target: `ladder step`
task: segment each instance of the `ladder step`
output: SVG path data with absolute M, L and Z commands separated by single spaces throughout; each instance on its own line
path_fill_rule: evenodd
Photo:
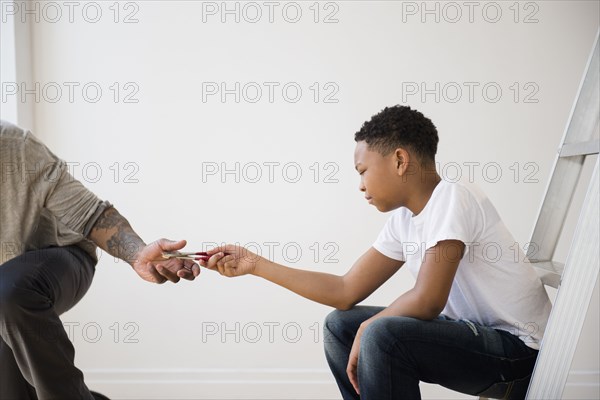
M 561 280 L 561 276 L 564 268 L 564 264 L 556 261 L 533 261 L 531 262 L 535 269 L 543 284 L 557 289 L 560 284 Z
M 559 157 L 568 157 L 585 155 L 598 154 L 600 146 L 600 140 L 596 139 L 597 140 L 586 141 L 588 142 L 574 143 L 564 144 L 560 150 Z

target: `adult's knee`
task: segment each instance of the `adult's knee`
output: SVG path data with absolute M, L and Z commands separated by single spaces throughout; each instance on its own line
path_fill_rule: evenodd
M 31 274 L 23 273 L 25 267 L 20 271 L 17 266 L 4 264 L 0 268 L 0 321 L 9 321 L 14 320 L 27 310 L 40 310 L 49 306 L 49 299 L 41 293 L 45 284 L 43 281 Z
M 4 322 L 11 319 L 20 309 L 20 305 L 24 299 L 25 293 L 14 284 L 14 281 L 6 279 L 0 273 L 0 321 Z

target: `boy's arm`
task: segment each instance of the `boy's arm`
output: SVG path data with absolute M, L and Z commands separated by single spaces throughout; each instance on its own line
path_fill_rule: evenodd
M 388 307 L 368 320 L 363 324 L 367 325 L 374 320 L 386 316 L 400 316 L 411 317 L 426 320 L 431 320 L 437 317 L 445 307 L 459 263 L 464 253 L 465 246 L 463 242 L 456 240 L 445 240 L 427 250 L 414 287 L 400 296 Z
M 444 240 L 427 250 L 414 287 L 400 296 L 389 306 L 361 324 L 356 334 L 353 346 L 350 353 L 347 371 L 350 380 L 356 391 L 359 392 L 357 372 L 358 358 L 362 333 L 369 324 L 378 319 L 387 316 L 400 316 L 411 317 L 424 320 L 431 320 L 437 317 L 445 307 L 459 263 L 464 254 L 465 244 L 457 240 Z
M 353 306 L 367 297 L 392 276 L 402 266 L 403 262 L 388 258 L 373 248 L 369 249 L 356 261 L 351 269 L 343 276 L 291 268 L 270 261 L 249 252 L 238 246 L 229 245 L 214 249 L 208 253 L 214 256 L 207 262 L 200 263 L 209 269 L 217 270 L 223 275 L 232 277 L 250 273 L 268 280 L 310 300 L 342 310 L 349 309 Z

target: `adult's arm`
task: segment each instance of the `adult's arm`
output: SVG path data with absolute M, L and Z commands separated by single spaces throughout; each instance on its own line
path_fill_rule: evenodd
M 162 257 L 162 253 L 182 249 L 186 243 L 184 239 L 177 242 L 164 239 L 159 240 L 147 245 L 134 230 L 128 221 L 112 206 L 103 211 L 96 221 L 88 236 L 88 238 L 109 254 L 129 263 L 140 277 L 148 281 L 161 284 L 167 280 L 177 282 L 182 278 L 192 281 L 200 272 L 198 265 L 189 260 L 170 259 L 165 261 Z

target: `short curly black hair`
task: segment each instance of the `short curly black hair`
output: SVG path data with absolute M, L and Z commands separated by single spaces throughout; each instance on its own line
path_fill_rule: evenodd
M 437 130 L 431 120 L 418 111 L 412 109 L 408 106 L 396 105 L 391 107 L 387 107 L 364 123 L 361 128 L 355 135 L 355 141 L 365 141 L 371 150 L 377 151 L 386 156 L 399 147 L 406 147 L 420 158 L 421 163 L 434 162 L 439 140 Z

